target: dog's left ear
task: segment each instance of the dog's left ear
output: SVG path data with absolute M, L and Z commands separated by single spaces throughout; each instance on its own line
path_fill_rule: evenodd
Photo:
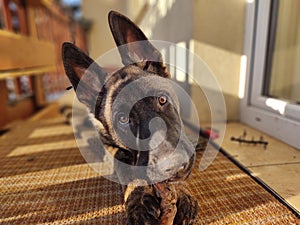
M 62 46 L 62 57 L 65 71 L 74 89 L 75 89 L 78 100 L 84 104 L 89 108 L 90 112 L 94 113 L 97 100 L 101 89 L 107 76 L 106 71 L 102 68 L 92 59 L 72 43 L 65 42 Z
M 162 54 L 150 43 L 145 35 L 138 26 L 135 25 L 130 19 L 119 13 L 114 11 L 110 11 L 108 17 L 110 28 L 119 51 L 122 59 L 122 63 L 126 66 L 134 63 L 138 65 L 143 69 L 160 75 L 164 77 L 170 77 L 163 62 Z

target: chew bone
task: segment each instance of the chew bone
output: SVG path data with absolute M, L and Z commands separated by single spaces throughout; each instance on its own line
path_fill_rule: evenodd
M 172 225 L 176 214 L 177 210 L 176 206 L 177 198 L 178 197 L 174 185 L 169 183 L 158 183 L 154 185 L 156 192 L 157 192 L 161 198 L 161 202 L 160 205 L 162 213 L 159 225 Z

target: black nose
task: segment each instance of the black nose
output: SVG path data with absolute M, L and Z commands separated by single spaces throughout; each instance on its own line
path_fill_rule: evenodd
M 168 172 L 173 172 L 171 171 L 175 172 L 173 171 L 178 172 L 184 170 L 186 167 L 187 163 L 183 163 L 182 165 L 176 167 L 174 166 L 166 169 L 165 171 Z
M 178 173 L 183 172 L 185 170 L 186 170 L 188 163 L 183 163 L 180 168 L 179 167 Z
M 188 163 L 183 163 L 179 168 L 174 177 L 176 178 L 180 178 L 185 176 L 186 174 L 187 172 L 188 174 L 187 168 L 188 170 Z
M 190 162 L 185 162 L 181 164 L 181 165 L 178 169 L 176 173 L 174 175 L 170 180 L 176 181 L 177 180 L 184 180 L 188 177 L 191 172 L 192 167 L 194 163 L 195 156 L 193 155 L 192 155 L 189 161 Z
M 174 173 L 174 177 L 178 178 L 182 176 L 180 175 L 184 175 L 186 172 L 187 166 L 188 168 L 188 163 L 184 163 L 178 167 L 169 168 L 165 170 L 165 172 L 170 173 Z

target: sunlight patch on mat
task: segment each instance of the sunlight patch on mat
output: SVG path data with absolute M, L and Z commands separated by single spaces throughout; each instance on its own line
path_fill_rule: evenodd
M 214 221 L 217 225 L 218 223 L 223 224 L 235 224 L 238 220 L 238 224 L 266 224 L 268 221 L 268 224 L 285 224 L 286 220 L 286 214 L 290 211 L 286 210 L 282 210 L 281 204 L 278 202 L 274 200 L 275 201 L 271 201 L 261 204 L 259 204 L 250 208 L 244 209 L 238 212 L 233 212 L 223 217 L 221 217 Z M 273 210 L 268 210 L 268 209 L 272 209 Z
M 248 177 L 248 175 L 243 173 L 239 173 L 241 174 L 236 174 L 228 176 L 226 178 L 227 181 L 231 181 L 240 179 Z
M 85 223 L 89 220 L 93 220 L 97 218 L 108 216 L 109 216 L 120 213 L 125 212 L 125 205 L 119 205 L 121 204 L 113 206 L 104 208 L 103 208 L 98 211 L 89 212 L 73 216 L 60 220 L 51 221 L 51 223 L 58 224 L 81 223 Z M 48 222 L 46 223 L 39 223 L 42 225 L 50 224 Z
M 22 155 L 26 155 L 34 153 L 50 151 L 68 149 L 73 148 L 77 148 L 77 146 L 75 140 L 65 140 L 67 141 L 62 141 L 46 143 L 41 144 L 27 145 L 18 147 L 11 151 L 7 156 L 8 157 L 18 156 Z
M 33 217 L 31 216 L 35 216 L 40 213 L 42 212 L 30 212 L 32 213 L 21 214 L 23 215 L 18 215 L 10 217 L 4 218 L 0 218 L 0 223 L 6 223 L 10 222 L 12 223 L 17 220 L 28 218 Z M 43 213 L 47 213 L 46 211 Z
M 73 133 L 73 129 L 71 126 L 61 125 L 56 125 L 58 126 L 45 127 L 41 128 L 37 128 L 30 134 L 29 138 L 38 138 L 42 137 L 57 136 L 61 135 L 72 134 Z
M 22 174 L 17 175 L 13 176 L 5 177 L 0 178 L 0 193 L 11 193 L 19 191 L 25 191 L 36 189 L 53 185 L 61 184 L 71 182 L 98 177 L 99 177 L 99 174 L 94 172 L 87 163 L 83 164 L 75 165 L 53 169 L 41 171 Z

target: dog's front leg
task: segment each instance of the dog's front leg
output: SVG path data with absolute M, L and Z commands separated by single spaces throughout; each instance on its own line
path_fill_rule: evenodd
M 145 181 L 140 180 L 136 180 L 128 185 L 125 194 L 125 204 L 127 220 L 126 223 L 128 225 L 156 225 L 160 224 L 160 219 L 162 213 L 160 207 L 161 199 L 157 196 L 153 187 L 148 185 L 144 186 L 136 186 L 139 185 L 143 185 Z
M 124 185 L 124 197 L 126 213 L 126 225 L 158 225 L 161 212 L 160 209 L 160 198 L 156 194 L 153 188 L 153 186 L 147 185 L 147 181 L 143 179 L 137 179 L 134 175 L 134 168 L 135 157 L 128 150 L 119 149 L 114 155 L 116 160 L 114 164 L 114 168 L 117 176 L 121 184 Z
M 191 196 L 183 191 L 184 190 L 179 190 L 177 191 L 178 197 L 176 205 L 177 207 L 177 212 L 174 221 L 173 225 L 190 225 L 194 224 L 197 216 L 198 210 L 198 204 L 196 200 L 191 197 L 193 196 Z

